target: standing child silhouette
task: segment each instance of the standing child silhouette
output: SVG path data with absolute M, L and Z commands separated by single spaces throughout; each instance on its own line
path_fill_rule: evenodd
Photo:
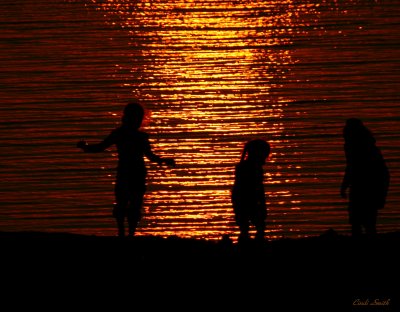
M 347 198 L 347 189 L 349 189 L 349 203 L 348 207 L 349 219 L 352 229 L 352 236 L 357 237 L 362 234 L 362 228 L 364 228 L 368 236 L 374 236 L 376 233 L 376 224 L 378 211 L 384 207 L 389 185 L 390 175 L 384 159 L 379 148 L 376 145 L 376 141 L 368 128 L 363 123 L 360 119 L 355 118 L 351 118 L 346 121 L 343 131 L 343 135 L 345 142 L 344 146 L 346 161 L 346 167 L 341 188 L 341 197 Z
M 146 175 L 147 171 L 145 165 L 144 156 L 160 165 L 164 163 L 171 166 L 175 166 L 174 160 L 167 158 L 163 159 L 152 152 L 149 140 L 148 134 L 138 130 L 143 122 L 144 110 L 140 104 L 136 103 L 129 103 L 124 110 L 122 120 L 122 125 L 111 132 L 111 134 L 98 144 L 88 144 L 84 141 L 78 142 L 77 147 L 82 148 L 84 152 L 91 153 L 95 153 L 102 152 L 112 145 L 116 145 L 118 152 L 118 163 L 115 188 L 115 192 L 116 204 L 113 210 L 113 215 L 116 220 L 118 228 L 118 235 L 122 237 L 125 236 L 125 217 L 127 217 L 130 237 L 134 235 L 138 224 L 141 218 L 141 210 L 146 189 Z
M 270 152 L 270 146 L 266 141 L 259 139 L 250 141 L 245 145 L 240 163 L 236 166 L 235 175 L 235 180 L 232 192 L 232 200 L 236 222 L 240 229 L 239 242 L 246 242 L 249 238 L 249 229 L 250 223 L 254 225 L 256 229 L 256 239 L 260 241 L 264 239 L 266 211 L 266 204 L 263 180 L 263 166 Z

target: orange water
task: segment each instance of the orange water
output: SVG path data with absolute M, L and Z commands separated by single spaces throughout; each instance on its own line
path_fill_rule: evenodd
M 138 234 L 216 239 L 225 234 L 237 236 L 230 199 L 235 164 L 239 161 L 243 144 L 251 138 L 264 138 L 272 144 L 272 153 L 265 168 L 265 189 L 268 200 L 267 234 L 269 238 L 317 235 L 330 228 L 348 234 L 346 203 L 338 196 L 344 165 L 341 131 L 347 117 L 360 117 L 373 132 L 390 168 L 392 178 L 387 207 L 380 213 L 378 231 L 385 232 L 399 229 L 400 174 L 400 106 L 399 1 L 196 1 L 180 0 L 136 1 L 122 0 L 86 1 L 4 0 L 0 5 L 2 31 L 0 35 L 0 89 L 1 133 L 0 230 L 15 231 L 25 230 L 58 231 L 112 236 L 116 232 L 111 213 L 116 155 L 113 149 L 103 154 L 82 154 L 74 145 L 81 137 L 95 143 L 105 137 L 119 122 L 121 110 L 129 99 L 138 99 L 151 112 L 144 128 L 151 136 L 154 151 L 162 156 L 174 157 L 178 165 L 175 169 L 161 168 L 149 163 L 148 191 Z

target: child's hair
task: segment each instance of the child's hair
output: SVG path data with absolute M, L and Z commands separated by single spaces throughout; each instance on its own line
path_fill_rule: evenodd
M 265 140 L 259 139 L 255 139 L 246 143 L 242 153 L 241 162 L 247 159 L 248 159 L 249 155 L 252 155 L 258 153 L 263 153 L 267 158 L 270 152 L 270 145 Z
M 122 123 L 125 125 L 131 126 L 137 129 L 141 126 L 144 116 L 144 109 L 139 103 L 135 102 L 130 102 L 125 106 L 122 119 Z
M 361 120 L 357 118 L 351 118 L 346 121 L 346 124 L 343 130 L 343 136 L 346 142 L 360 144 L 360 143 L 373 144 L 375 143 L 375 139 L 374 139 L 372 134 L 369 129 L 365 126 Z

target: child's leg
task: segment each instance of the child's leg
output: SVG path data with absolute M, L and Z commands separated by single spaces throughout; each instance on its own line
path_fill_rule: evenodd
M 374 237 L 377 233 L 376 228 L 377 214 L 377 210 L 374 210 L 370 209 L 370 211 L 367 211 L 366 214 L 364 222 L 364 225 L 366 233 L 369 238 Z
M 265 240 L 264 239 L 266 223 L 265 224 L 266 215 L 266 211 L 265 207 L 260 205 L 255 207 L 251 216 L 251 221 L 254 225 L 256 229 L 256 234 L 255 239 L 261 241 Z
M 241 220 L 239 223 L 239 227 L 240 231 L 239 238 L 238 237 L 239 242 L 244 242 L 248 241 L 249 237 L 249 221 L 247 220 Z
M 116 204 L 114 207 L 113 211 L 113 215 L 116 220 L 118 229 L 118 236 L 120 237 L 124 237 L 125 235 L 125 228 L 124 224 L 127 206 L 128 204 L 128 198 L 126 190 L 123 184 L 117 182 L 116 185 L 115 190 L 115 194 Z
M 260 241 L 264 240 L 265 232 L 265 221 L 263 220 L 258 220 L 255 225 L 256 229 L 256 234 L 255 239 Z
M 361 224 L 357 222 L 353 222 L 351 225 L 352 238 L 353 237 L 357 238 L 360 237 L 362 234 L 362 228 Z
M 123 237 L 125 236 L 125 228 L 124 223 L 125 215 L 125 211 L 127 203 L 126 201 L 122 202 L 120 201 L 118 202 L 117 200 L 117 203 L 114 208 L 113 213 L 114 218 L 116 219 L 118 230 L 118 236 Z
M 248 240 L 249 238 L 249 219 L 245 209 L 240 203 L 239 201 L 233 201 L 233 206 L 235 215 L 235 219 L 236 223 L 239 227 L 239 231 L 240 231 L 238 239 L 239 242 L 244 242 Z
M 367 234 L 368 238 L 372 238 L 372 237 L 376 236 L 377 233 L 376 228 L 376 224 L 370 223 L 366 224 L 365 226 L 366 236 Z
M 349 222 L 351 225 L 351 229 L 352 237 L 355 238 L 359 238 L 362 234 L 362 228 L 364 216 L 363 210 L 364 208 L 363 202 L 360 203 L 360 199 L 356 200 L 351 197 L 352 193 L 350 193 L 350 198 L 348 211 L 349 215 Z
M 129 236 L 134 236 L 136 229 L 138 224 L 141 219 L 141 211 L 143 203 L 144 192 L 135 192 L 130 196 L 130 200 L 128 208 L 127 214 L 129 229 Z

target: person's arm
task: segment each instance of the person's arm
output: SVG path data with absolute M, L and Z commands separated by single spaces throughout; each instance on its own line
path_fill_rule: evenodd
M 251 188 L 254 188 L 256 192 L 255 194 L 257 201 L 258 205 L 265 208 L 266 206 L 266 199 L 264 186 L 264 182 L 263 170 L 261 166 L 257 171 L 253 172 L 250 176 L 247 177 L 247 182 Z M 252 185 L 251 181 L 256 181 L 256 184 Z
M 340 190 L 340 194 L 342 198 L 346 199 L 347 198 L 347 194 L 346 192 L 348 188 L 350 185 L 350 175 L 351 177 L 350 170 L 349 160 L 350 156 L 348 150 L 345 145 L 346 166 L 345 171 Z
M 159 165 L 166 164 L 170 166 L 175 166 L 175 162 L 174 159 L 170 158 L 162 158 L 159 156 L 153 153 L 153 152 L 151 149 L 150 143 L 148 137 L 146 136 L 145 140 L 145 144 L 144 153 L 145 155 L 150 161 L 158 163 Z
M 340 194 L 342 198 L 346 199 L 347 197 L 347 192 L 346 194 L 347 189 L 349 186 L 348 176 L 347 171 L 348 171 L 346 167 L 346 172 L 343 179 L 340 190 Z
M 116 134 L 114 130 L 112 133 L 101 142 L 96 144 L 89 144 L 85 141 L 80 141 L 77 143 L 77 147 L 82 149 L 84 152 L 89 153 L 97 153 L 102 152 L 115 143 L 115 138 Z
M 264 185 L 262 182 L 260 186 L 259 186 L 257 194 L 258 202 L 260 206 L 265 208 L 266 206 L 266 199 Z
M 377 209 L 381 209 L 384 208 L 386 202 L 386 198 L 388 193 L 390 180 L 390 173 L 382 154 L 381 153 L 379 149 L 378 152 L 380 166 L 379 171 L 380 171 L 379 175 L 381 176 L 381 180 L 382 182 L 379 189 L 380 189 L 380 196 L 382 200 L 379 208 Z

